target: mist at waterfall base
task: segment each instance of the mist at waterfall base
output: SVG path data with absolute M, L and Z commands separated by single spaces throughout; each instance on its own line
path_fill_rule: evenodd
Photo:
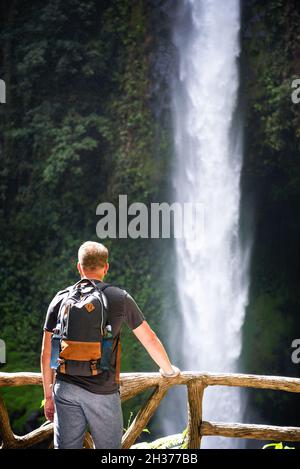
M 177 9 L 173 14 L 173 42 L 177 56 L 177 68 L 172 81 L 172 106 L 174 137 L 174 166 L 172 180 L 175 200 L 181 202 L 201 203 L 204 210 L 204 226 L 200 237 L 175 239 L 176 265 L 175 276 L 180 317 L 172 323 L 170 319 L 171 312 L 166 312 L 168 327 L 168 346 L 174 363 L 184 370 L 215 372 L 237 372 L 241 346 L 241 330 L 248 298 L 248 270 L 250 251 L 250 244 L 242 249 L 239 236 L 240 182 L 243 149 L 242 120 L 238 112 L 240 4 L 238 0 L 186 0 L 177 3 Z M 203 420 L 242 422 L 244 403 L 242 391 L 237 388 L 212 387 L 205 389 L 203 405 Z M 182 432 L 187 423 L 187 390 L 179 386 L 169 392 L 160 415 L 164 435 Z M 201 448 L 240 448 L 245 444 L 237 439 L 203 437 Z

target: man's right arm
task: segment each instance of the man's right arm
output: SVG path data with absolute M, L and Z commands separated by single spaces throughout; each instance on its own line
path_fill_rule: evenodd
M 124 307 L 124 319 L 129 327 L 145 348 L 151 357 L 160 367 L 160 371 L 163 376 L 169 375 L 173 377 L 177 376 L 181 372 L 178 368 L 173 366 L 170 361 L 166 351 L 163 345 L 153 330 L 145 319 L 143 314 L 134 300 L 131 295 L 126 292 Z
M 133 332 L 145 348 L 151 357 L 160 367 L 162 371 L 166 374 L 175 375 L 179 374 L 179 371 L 176 367 L 174 371 L 166 351 L 163 345 L 159 339 L 146 320 L 144 320 L 141 325 L 134 329 L 133 328 Z
M 43 381 L 44 395 L 45 402 L 44 407 L 44 411 L 45 415 L 48 420 L 53 421 L 54 413 L 54 405 L 52 395 L 52 390 L 54 375 L 54 371 L 50 368 L 51 350 L 51 340 L 52 332 L 46 331 L 45 329 L 43 337 L 41 355 L 41 369 Z

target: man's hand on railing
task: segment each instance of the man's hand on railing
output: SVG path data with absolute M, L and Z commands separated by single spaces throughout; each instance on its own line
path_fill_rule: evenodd
M 44 410 L 44 412 L 46 419 L 52 422 L 53 422 L 54 416 L 54 405 L 53 398 L 50 396 L 45 399 Z
M 164 377 L 168 378 L 172 378 L 177 376 L 181 373 L 180 369 L 173 365 L 171 365 L 173 371 L 171 373 L 167 372 L 167 374 L 161 367 L 159 370 L 160 374 Z

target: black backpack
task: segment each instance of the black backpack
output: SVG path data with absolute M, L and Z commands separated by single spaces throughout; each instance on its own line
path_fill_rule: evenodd
M 64 296 L 58 314 L 56 327 L 53 331 L 51 353 L 51 368 L 57 369 L 61 373 L 72 375 L 85 376 L 89 376 L 96 375 L 109 368 L 111 352 L 112 352 L 113 338 L 111 332 L 111 326 L 107 323 L 108 313 L 108 304 L 107 299 L 103 291 L 109 284 L 99 285 L 90 279 L 83 278 L 74 285 L 66 290 L 61 292 Z M 105 338 L 109 340 L 106 342 L 105 363 L 103 363 L 103 346 Z

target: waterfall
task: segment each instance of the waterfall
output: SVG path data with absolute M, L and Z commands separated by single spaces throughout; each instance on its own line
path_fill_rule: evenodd
M 204 211 L 204 225 L 200 236 L 175 240 L 176 250 L 176 279 L 182 327 L 179 335 L 170 328 L 170 349 L 177 343 L 177 353 L 182 369 L 215 372 L 237 372 L 241 347 L 241 330 L 248 298 L 248 279 L 249 249 L 242 248 L 239 236 L 240 179 L 242 161 L 242 127 L 237 105 L 239 84 L 238 59 L 239 55 L 240 5 L 239 0 L 181 0 L 173 17 L 173 41 L 178 57 L 178 67 L 172 82 L 172 101 L 174 124 L 174 142 L 175 160 L 172 178 L 175 201 L 201 203 Z M 243 395 L 237 388 L 225 388 L 206 389 L 204 396 L 203 415 L 204 420 L 241 422 L 243 409 Z M 165 434 L 174 433 L 174 425 L 180 423 L 182 430 L 186 424 L 186 396 L 177 394 L 176 412 L 168 412 L 168 417 L 164 422 Z M 202 447 L 240 447 L 238 440 L 204 437 Z

